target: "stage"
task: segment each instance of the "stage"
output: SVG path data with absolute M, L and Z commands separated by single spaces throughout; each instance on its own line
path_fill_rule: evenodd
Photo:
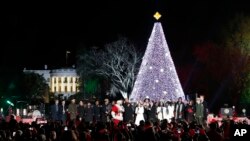
M 220 124 L 218 125 L 220 125 L 223 123 L 221 122 L 227 118 L 221 117 L 216 117 L 218 116 L 214 117 L 213 114 L 209 114 L 207 117 L 207 124 L 211 124 L 209 123 L 216 121 Z M 229 117 L 230 120 L 234 120 L 234 122 L 241 122 L 246 121 L 249 126 L 250 124 L 250 120 L 246 117 Z
M 27 124 L 31 124 L 32 122 L 36 122 L 38 124 L 42 124 L 47 123 L 47 120 L 44 118 L 39 118 L 41 117 L 37 118 L 34 118 L 30 117 L 22 118 L 19 116 L 14 116 L 15 120 L 19 123 L 20 122 Z M 9 122 L 10 120 L 10 116 L 6 116 L 5 118 L 6 122 Z

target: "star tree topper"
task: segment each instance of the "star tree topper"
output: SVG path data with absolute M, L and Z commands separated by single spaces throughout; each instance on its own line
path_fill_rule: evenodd
M 161 14 L 158 12 L 157 11 L 154 15 L 154 17 L 157 21 L 158 20 L 161 18 Z

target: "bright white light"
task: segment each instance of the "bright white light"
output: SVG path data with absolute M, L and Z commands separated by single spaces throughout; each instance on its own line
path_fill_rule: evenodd
M 152 69 L 154 67 L 150 66 L 149 69 Z
M 156 83 L 160 82 L 158 81 L 160 80 L 155 80 Z
M 164 69 L 160 69 L 160 72 L 164 72 Z

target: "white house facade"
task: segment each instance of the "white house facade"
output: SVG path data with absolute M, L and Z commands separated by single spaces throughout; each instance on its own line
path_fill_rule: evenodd
M 76 69 L 74 68 L 67 68 L 57 69 L 47 70 L 47 66 L 45 64 L 45 69 L 43 70 L 28 70 L 24 69 L 23 71 L 24 73 L 31 72 L 36 73 L 42 75 L 45 79 L 50 89 L 50 92 L 56 96 L 62 95 L 64 98 L 68 98 L 68 97 L 77 93 L 78 91 L 79 93 L 79 77 L 76 72 Z

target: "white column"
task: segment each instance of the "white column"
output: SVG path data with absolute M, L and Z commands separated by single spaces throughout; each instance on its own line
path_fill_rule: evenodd
M 55 78 L 53 77 L 51 77 L 51 83 L 50 81 L 51 85 L 50 84 L 51 87 L 50 88 L 51 92 L 54 92 L 54 84 Z
M 76 81 L 76 77 L 73 77 L 73 81 L 72 85 L 73 89 L 73 93 L 77 92 L 76 91 L 76 83 L 75 83 Z
M 60 91 L 59 90 L 59 79 L 60 78 L 56 77 L 56 92 Z

